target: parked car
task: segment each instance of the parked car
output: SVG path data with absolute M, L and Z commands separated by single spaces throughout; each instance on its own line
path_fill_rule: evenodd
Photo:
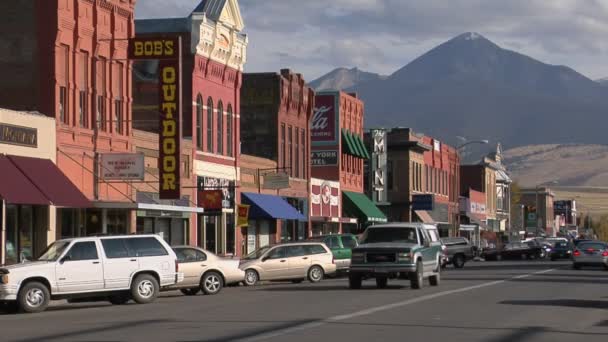
M 565 243 L 564 241 L 556 241 L 551 252 L 550 253 L 550 258 L 553 262 L 559 259 L 570 259 L 572 256 L 572 246 L 566 239 Z
M 469 240 L 463 237 L 454 237 L 450 238 L 442 238 L 441 240 L 443 244 L 447 247 L 447 264 L 453 264 L 455 268 L 463 268 L 466 262 L 473 259 L 475 255 L 474 251 L 474 247 L 469 241 Z
M 350 264 L 352 252 L 352 249 L 358 246 L 358 240 L 353 234 L 338 234 L 336 235 L 328 235 L 310 238 L 309 241 L 324 242 L 333 254 L 338 272 L 343 271 L 348 271 Z
M 587 239 L 575 239 L 573 242 L 573 243 L 575 247 L 579 245 L 580 243 L 587 242 L 592 242 L 595 240 Z
M 438 286 L 440 282 L 441 261 L 442 255 L 441 243 L 432 241 L 424 223 L 396 223 L 368 227 L 360 241 L 360 245 L 353 250 L 349 278 L 349 286 L 352 290 L 361 288 L 363 279 L 375 278 L 377 288 L 386 288 L 389 278 L 398 278 L 402 273 L 410 279 L 412 289 L 418 289 L 423 287 L 424 278 L 428 278 L 431 286 Z
M 176 284 L 183 279 L 183 274 L 178 273 L 179 267 L 175 253 L 164 240 L 155 235 L 133 235 L 129 236 L 77 238 L 57 241 L 50 245 L 36 262 L 29 262 L 0 268 L 0 301 L 15 302 L 20 310 L 27 313 L 43 312 L 51 300 L 62 299 L 98 300 L 107 299 L 113 304 L 123 304 L 132 299 L 137 303 L 144 304 L 154 301 L 162 288 Z
M 514 243 L 509 243 L 503 246 L 503 248 L 494 248 L 484 249 L 482 252 L 482 257 L 487 261 L 514 260 L 529 259 L 536 259 L 541 257 L 545 252 L 540 246 L 536 246 L 526 243 L 516 242 Z
M 210 295 L 214 295 L 220 292 L 225 285 L 237 284 L 245 280 L 245 272 L 239 269 L 239 260 L 221 258 L 210 252 L 196 247 L 185 246 L 173 247 L 173 249 L 178 259 L 180 271 L 184 274 L 184 280 L 181 282 L 166 288 L 166 290 L 174 290 L 179 289 L 184 294 L 190 296 L 196 295 L 201 291 L 205 294 Z
M 608 246 L 606 243 L 599 241 L 590 241 L 588 242 L 582 242 L 577 246 L 573 252 L 573 268 L 578 270 L 583 266 L 602 266 L 608 270 Z
M 329 249 L 324 243 L 316 242 L 299 242 L 263 247 L 255 251 L 242 259 L 239 268 L 245 272 L 245 277 L 244 284 L 248 286 L 256 285 L 260 281 L 279 281 L 290 280 L 296 284 L 306 279 L 313 283 L 321 282 L 325 275 L 330 275 L 336 273 L 336 266 L 333 255 Z

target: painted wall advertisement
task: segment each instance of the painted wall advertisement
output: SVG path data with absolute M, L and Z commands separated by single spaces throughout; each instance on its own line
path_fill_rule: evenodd
M 338 165 L 338 151 L 334 150 L 329 150 L 327 151 L 312 151 L 311 160 L 311 166 L 334 166 Z
M 180 188 L 181 179 L 180 174 L 180 158 L 181 150 L 180 145 L 182 133 L 181 128 L 181 119 L 182 115 L 181 108 L 181 37 L 137 37 L 129 40 L 129 60 L 159 60 L 159 116 L 160 124 L 159 147 L 159 191 L 160 199 L 180 199 Z
M 315 98 L 315 107 L 311 127 L 311 141 L 314 143 L 337 144 L 338 130 L 337 118 L 338 118 L 337 111 L 336 96 L 332 95 L 317 95 Z
M 340 216 L 340 183 L 336 182 L 313 178 L 311 178 L 311 216 L 316 217 L 334 218 L 338 219 Z

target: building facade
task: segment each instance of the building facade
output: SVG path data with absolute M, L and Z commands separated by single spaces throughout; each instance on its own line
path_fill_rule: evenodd
M 241 111 L 242 115 L 241 148 L 243 154 L 273 160 L 277 165 L 273 168 L 257 168 L 261 178 L 282 176 L 289 180 L 287 185 L 277 186 L 274 195 L 279 197 L 300 212 L 307 219 L 300 221 L 276 217 L 282 242 L 301 240 L 307 238 L 310 167 L 310 125 L 314 104 L 314 92 L 306 83 L 301 74 L 295 73 L 288 69 L 284 69 L 277 73 L 258 73 L 244 74 L 241 92 Z M 250 224 L 249 231 L 253 229 Z
M 161 35 L 178 36 L 182 38 L 183 72 L 183 134 L 186 139 L 191 137 L 193 146 L 193 168 L 199 193 L 196 198 L 202 199 L 221 191 L 221 208 L 205 208 L 205 214 L 199 214 L 193 224 L 197 239 L 191 243 L 222 255 L 237 255 L 235 207 L 239 200 L 238 182 L 240 171 L 240 92 L 243 68 L 246 61 L 247 38 L 242 32 L 244 25 L 237 0 L 202 0 L 188 17 L 145 20 L 137 20 L 136 25 L 137 35 L 142 37 Z M 150 82 L 157 72 L 153 63 L 143 63 L 136 68 L 135 96 L 137 100 L 134 114 L 141 124 L 140 128 L 151 131 L 158 130 L 158 126 L 153 126 L 145 123 L 155 119 L 157 104 L 152 103 Z M 197 200 L 198 207 L 205 204 Z
M 5 42 L 12 46 L 20 46 L 19 52 L 9 51 L 2 59 L 0 67 L 7 77 L 0 81 L 0 105 L 19 110 L 35 110 L 55 119 L 57 147 L 56 163 L 61 170 L 93 203 L 90 209 L 62 208 L 57 211 L 58 236 L 63 237 L 88 235 L 98 233 L 127 233 L 135 230 L 133 212 L 111 204 L 132 202 L 136 193 L 127 182 L 103 182 L 99 176 L 99 159 L 102 154 L 131 152 L 132 148 L 131 129 L 131 64 L 127 58 L 128 39 L 134 36 L 133 15 L 136 0 L 89 1 L 85 0 L 52 0 L 46 1 L 28 0 L 15 2 L 4 2 L 0 7 Z
M 441 236 L 456 235 L 459 223 L 459 167 L 460 159 L 456 149 L 433 138 L 415 132 L 408 128 L 394 128 L 387 133 L 388 143 L 387 178 L 388 199 L 390 203 L 389 220 L 407 222 L 419 221 L 429 223 L 437 223 Z
M 501 232 L 501 227 L 497 219 L 497 190 L 496 171 L 490 164 L 483 164 L 479 165 L 461 165 L 461 187 L 462 191 L 467 191 L 470 189 L 486 194 L 486 221 L 485 223 L 489 231 L 497 232 Z M 464 196 L 467 193 L 460 193 Z
M 315 108 L 311 124 L 312 168 L 312 176 L 323 181 L 332 181 L 340 183 L 342 211 L 341 216 L 337 221 L 312 221 L 312 235 L 317 235 L 342 232 L 359 233 L 368 225 L 380 222 L 386 222 L 386 217 L 364 193 L 364 160 L 369 159 L 370 155 L 363 140 L 364 103 L 354 94 L 336 91 L 318 92 L 315 97 Z
M 555 229 L 555 219 L 554 202 L 555 194 L 550 188 L 542 187 L 536 188 L 521 189 L 521 195 L 520 202 L 524 207 L 524 222 L 526 235 L 537 236 L 545 235 L 554 236 L 557 232 Z

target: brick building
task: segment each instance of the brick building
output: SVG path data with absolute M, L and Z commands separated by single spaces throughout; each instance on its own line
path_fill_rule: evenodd
M 339 91 L 318 92 L 315 97 L 315 109 L 311 125 L 312 167 L 312 176 L 322 181 L 334 181 L 339 182 L 341 191 L 339 201 L 341 208 L 341 216 L 328 221 L 326 217 L 312 218 L 312 235 L 342 232 L 360 232 L 365 226 L 378 222 L 386 222 L 386 217 L 364 193 L 364 160 L 369 159 L 370 155 L 363 141 L 364 103 L 354 94 L 349 94 Z
M 219 254 L 236 254 L 235 205 L 239 198 L 238 187 L 240 144 L 240 93 L 243 67 L 246 61 L 247 37 L 241 33 L 244 27 L 237 0 L 202 0 L 188 17 L 144 20 L 136 20 L 136 36 L 165 35 L 182 37 L 183 49 L 183 134 L 186 139 L 192 139 L 193 149 L 192 168 L 200 192 L 222 190 L 222 207 L 205 210 L 205 214 L 200 214 L 191 224 L 196 233 L 190 235 L 197 238 L 190 242 Z M 137 64 L 135 75 L 134 95 L 136 104 L 134 110 L 135 126 L 147 131 L 159 131 L 153 120 L 158 117 L 153 95 L 155 91 L 151 83 L 155 77 L 157 66 L 153 63 Z
M 283 242 L 305 239 L 307 236 L 310 165 L 309 127 L 314 105 L 314 92 L 306 83 L 301 74 L 294 73 L 288 69 L 284 69 L 277 73 L 258 73 L 244 74 L 241 92 L 241 111 L 242 115 L 241 148 L 243 154 L 268 159 L 276 162 L 276 166 L 269 168 L 258 167 L 261 175 L 272 173 L 286 174 L 289 180 L 288 187 L 276 191 L 271 195 L 281 197 L 275 200 L 285 201 L 303 215 L 304 220 L 291 220 L 286 217 L 270 217 L 264 214 L 258 220 L 252 216 L 247 231 L 243 228 L 243 237 L 259 231 L 258 225 L 271 224 Z M 255 203 L 248 198 L 247 191 L 257 193 L 258 189 L 250 189 L 242 185 L 241 194 L 243 202 L 256 206 L 264 203 Z M 281 216 L 281 211 L 275 211 Z
M 128 38 L 134 36 L 133 15 L 136 0 L 112 0 L 102 1 L 80 0 L 21 0 L 0 2 L 0 25 L 2 45 L 13 47 L 4 51 L 0 64 L 4 76 L 0 81 L 0 106 L 21 110 L 35 110 L 56 119 L 57 166 L 93 203 L 93 209 L 64 208 L 57 210 L 57 237 L 79 236 L 100 233 L 126 233 L 135 229 L 133 212 L 115 204 L 132 203 L 135 195 L 131 186 L 124 182 L 107 183 L 99 180 L 98 159 L 101 154 L 132 151 L 131 127 L 131 65 L 127 59 Z
M 497 232 L 501 232 L 500 222 L 497 219 L 497 183 L 496 170 L 489 164 L 484 164 L 478 165 L 463 165 L 460 167 L 461 173 L 461 195 L 466 196 L 469 189 L 484 193 L 486 196 L 486 222 L 483 222 L 489 231 Z
M 389 220 L 406 222 L 417 221 L 428 223 L 436 223 L 442 236 L 457 234 L 457 229 L 459 222 L 459 200 L 460 158 L 456 149 L 431 137 L 416 133 L 408 128 L 396 128 L 387 132 L 387 146 L 388 150 L 387 171 L 387 187 L 389 207 Z
M 521 189 L 521 193 L 520 202 L 523 206 L 524 225 L 526 234 L 530 236 L 535 236 L 546 235 L 553 236 L 558 233 L 559 227 L 555 228 L 555 217 L 554 204 L 555 194 L 550 188 L 544 187 L 530 188 Z

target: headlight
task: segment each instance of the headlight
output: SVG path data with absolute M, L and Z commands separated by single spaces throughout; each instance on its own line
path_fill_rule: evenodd
M 408 262 L 412 260 L 413 258 L 411 252 L 407 252 L 409 253 L 399 253 L 397 254 L 397 258 L 398 262 Z
M 2 274 L 4 275 L 0 276 L 0 283 L 4 284 L 8 284 L 9 280 L 9 276 L 6 274 Z

